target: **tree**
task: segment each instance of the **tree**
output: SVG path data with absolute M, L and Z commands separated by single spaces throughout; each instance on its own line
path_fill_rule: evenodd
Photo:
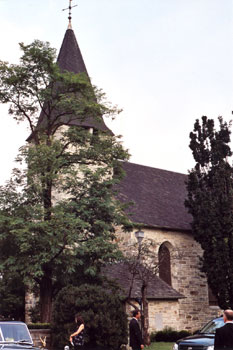
M 24 320 L 25 314 L 25 288 L 23 280 L 16 270 L 12 271 L 5 270 L 1 270 L 0 277 L 0 296 L 1 294 L 0 303 L 0 316 L 6 319 Z M 13 256 L 17 254 L 17 246 L 12 241 L 10 242 L 2 237 L 1 242 L 1 254 L 2 254 L 1 258 L 4 259 L 5 256 L 9 255 Z M 1 219 L 1 213 L 0 215 L 0 221 Z
M 97 284 L 84 284 L 80 287 L 68 286 L 61 290 L 57 296 L 54 307 L 54 327 L 53 331 L 54 335 L 54 347 L 63 348 L 67 343 L 69 339 L 69 335 L 75 330 L 74 319 L 75 314 L 78 313 L 84 318 L 85 326 L 85 343 L 94 348 L 100 347 L 111 350 L 112 349 L 119 349 L 121 344 L 127 344 L 127 318 L 122 301 L 119 295 L 119 289 L 105 282 L 102 286 Z
M 190 171 L 187 183 L 188 197 L 185 203 L 189 211 L 193 215 L 192 230 L 194 237 L 200 244 L 203 250 L 202 266 L 202 270 L 207 276 L 208 283 L 217 299 L 220 307 L 223 308 L 233 307 L 233 203 L 233 169 L 229 162 L 229 158 L 232 154 L 229 144 L 230 142 L 230 126 L 219 117 L 219 130 L 216 130 L 214 120 L 208 118 L 204 116 L 201 123 L 198 119 L 194 125 L 194 130 L 190 134 L 190 146 L 196 163 L 194 168 Z
M 55 61 L 55 51 L 46 43 L 35 41 L 29 45 L 20 44 L 23 54 L 19 65 L 10 65 L 4 62 L 0 62 L 0 102 L 9 104 L 9 113 L 19 122 L 27 121 L 31 134 L 29 138 L 30 143 L 21 148 L 17 163 L 27 165 L 14 169 L 12 177 L 6 186 L 0 188 L 0 271 L 18 272 L 28 286 L 38 285 L 40 290 L 41 322 L 50 322 L 52 301 L 61 284 L 68 282 L 77 268 L 82 269 L 83 275 L 93 276 L 99 272 L 101 263 L 115 259 L 119 254 L 117 246 L 113 244 L 116 225 L 128 224 L 121 206 L 113 197 L 112 186 L 123 176 L 119 160 L 127 159 L 128 155 L 120 143 L 118 137 L 96 130 L 92 133 L 86 128 L 72 125 L 76 119 L 79 124 L 91 118 L 98 125 L 104 115 L 116 115 L 119 111 L 104 101 L 104 94 L 91 85 L 86 74 L 74 74 L 66 71 L 62 73 Z M 5 242 L 11 242 L 17 248 L 17 255 L 4 251 Z M 39 120 L 37 114 L 41 110 Z
M 125 261 L 129 269 L 130 275 L 130 281 L 129 290 L 127 298 L 127 303 L 128 303 L 135 308 L 137 307 L 131 302 L 131 295 L 134 284 L 136 280 L 139 280 L 141 285 L 141 300 L 138 300 L 143 311 L 141 322 L 142 322 L 142 329 L 144 344 L 146 345 L 150 345 L 149 324 L 149 315 L 147 295 L 147 291 L 148 285 L 155 277 L 158 273 L 159 269 L 159 264 L 157 255 L 155 251 L 156 244 L 151 240 L 147 239 L 142 242 L 131 247 L 130 251 L 125 252 Z
M 6 272 L 0 277 L 0 296 L 1 294 L 0 303 L 0 316 L 5 319 L 16 320 L 20 320 L 24 321 L 24 317 L 25 305 L 24 301 L 25 299 L 25 288 L 22 280 L 18 274 L 14 274 Z

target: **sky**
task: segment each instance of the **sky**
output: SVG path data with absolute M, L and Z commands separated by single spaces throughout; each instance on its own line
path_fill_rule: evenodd
M 115 121 L 106 120 L 106 124 L 111 128 L 114 133 L 122 135 L 123 143 L 131 155 L 130 161 L 135 163 L 186 174 L 195 164 L 189 146 L 189 134 L 193 129 L 194 122 L 203 115 L 216 120 L 221 115 L 226 122 L 231 121 L 233 106 L 233 0 L 72 0 L 72 5 L 76 5 L 72 11 L 72 25 L 92 83 L 102 89 L 113 104 L 117 104 L 123 111 Z M 30 43 L 35 39 L 46 41 L 59 51 L 68 23 L 68 11 L 61 11 L 69 6 L 69 0 L 0 0 L 0 60 L 17 63 L 20 56 L 18 42 Z M 18 125 L 8 114 L 7 106 L 0 106 L 0 158 L 1 164 L 0 185 L 9 178 L 19 147 L 23 145 L 29 133 L 26 124 Z

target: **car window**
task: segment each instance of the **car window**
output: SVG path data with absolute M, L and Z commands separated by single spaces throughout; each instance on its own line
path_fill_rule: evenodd
M 224 324 L 223 318 L 219 318 L 221 319 L 215 319 L 206 324 L 201 330 L 200 333 L 210 333 L 214 334 L 216 331 L 216 329 L 221 327 L 225 325 Z
M 32 341 L 28 330 L 25 324 L 9 323 L 1 323 L 0 325 L 1 331 L 2 332 L 0 332 L 3 338 L 4 339 L 0 339 L 1 343 L 2 341 L 11 342 L 23 341 L 27 342 L 32 343 Z

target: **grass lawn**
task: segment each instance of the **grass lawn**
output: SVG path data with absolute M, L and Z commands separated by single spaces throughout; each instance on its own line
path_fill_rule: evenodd
M 171 350 L 172 348 L 174 343 L 164 342 L 153 342 L 155 343 L 151 343 L 150 347 L 146 347 L 145 350 Z

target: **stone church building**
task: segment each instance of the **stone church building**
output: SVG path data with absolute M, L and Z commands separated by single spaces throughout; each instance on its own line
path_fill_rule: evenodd
M 126 174 L 119 187 L 119 198 L 124 202 L 134 201 L 130 209 L 132 222 L 141 224 L 146 238 L 151 239 L 155 242 L 159 260 L 162 255 L 167 258 L 160 266 L 158 274 L 150 284 L 148 288 L 149 312 L 149 324 L 150 330 L 160 330 L 167 326 L 179 330 L 185 329 L 193 331 L 201 327 L 204 323 L 217 315 L 220 311 L 210 293 L 205 276 L 199 271 L 199 257 L 202 253 L 199 244 L 193 240 L 190 226 L 191 218 L 184 205 L 186 194 L 185 182 L 187 175 L 127 162 L 122 164 Z M 58 58 L 58 63 L 61 69 L 78 73 L 83 72 L 88 73 L 73 30 L 70 25 L 65 34 Z M 98 124 L 91 118 L 82 122 L 82 127 L 110 132 L 103 119 Z M 127 289 L 128 277 L 119 264 L 119 269 L 112 274 L 116 278 L 123 289 Z M 124 234 L 118 231 L 119 238 L 128 246 L 136 241 L 134 232 Z M 135 286 L 132 293 L 132 299 L 140 296 L 138 286 Z M 41 124 L 44 115 L 40 115 L 39 124 Z M 80 125 L 80 122 L 72 121 L 76 125 Z
M 178 330 L 185 329 L 193 331 L 198 329 L 206 322 L 217 315 L 219 311 L 216 301 L 208 287 L 206 279 L 199 269 L 199 258 L 202 252 L 198 243 L 193 239 L 190 224 L 192 219 L 184 205 L 186 194 L 186 188 L 185 183 L 187 175 L 126 162 L 123 166 L 126 174 L 119 187 L 121 201 L 133 201 L 134 205 L 130 209 L 132 222 L 143 224 L 144 237 L 154 241 L 158 260 L 163 259 L 159 265 L 158 280 L 150 283 L 148 290 L 149 310 L 149 320 L 150 330 L 157 329 L 162 329 L 167 326 Z M 127 238 L 124 233 L 124 238 L 129 244 L 135 240 L 133 231 Z

